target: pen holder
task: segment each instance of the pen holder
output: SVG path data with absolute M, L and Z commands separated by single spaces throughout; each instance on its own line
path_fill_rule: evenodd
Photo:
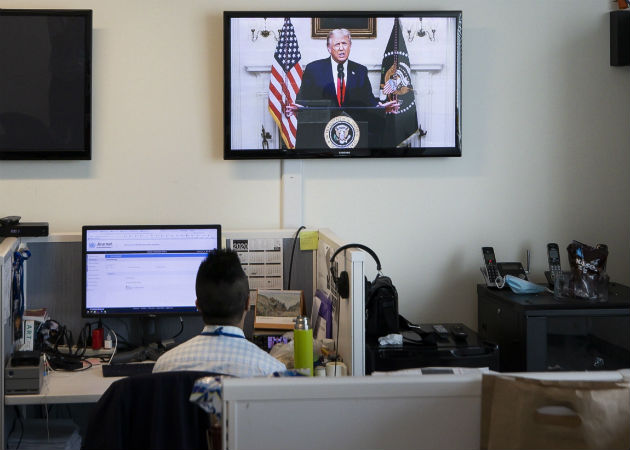
M 307 316 L 297 316 L 294 332 L 294 366 L 296 370 L 303 372 L 309 376 L 313 376 L 313 332 L 309 325 Z

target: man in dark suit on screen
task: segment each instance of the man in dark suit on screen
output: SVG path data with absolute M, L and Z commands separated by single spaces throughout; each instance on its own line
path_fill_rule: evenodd
M 379 146 L 382 129 L 382 120 L 384 116 L 384 111 L 395 111 L 398 106 L 397 100 L 384 103 L 380 102 L 374 96 L 366 67 L 349 59 L 352 44 L 350 32 L 346 29 L 336 29 L 329 32 L 327 39 L 327 47 L 330 57 L 314 61 L 307 65 L 302 76 L 301 86 L 296 98 L 296 104 L 286 106 L 285 113 L 290 116 L 301 108 L 311 106 L 346 107 L 345 112 L 358 122 L 367 122 L 369 131 L 369 147 Z M 297 148 L 301 147 L 300 123 L 298 122 Z M 330 117 L 340 114 L 342 110 L 335 109 Z M 352 109 L 357 107 L 362 107 L 367 109 Z

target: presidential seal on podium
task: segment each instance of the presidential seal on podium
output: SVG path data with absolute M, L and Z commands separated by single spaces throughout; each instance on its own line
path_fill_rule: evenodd
M 325 141 L 329 148 L 334 148 L 338 149 L 343 148 L 353 148 L 358 144 L 360 137 L 359 124 L 349 116 L 345 115 L 340 115 L 330 120 L 326 125 L 324 131 L 324 135 Z

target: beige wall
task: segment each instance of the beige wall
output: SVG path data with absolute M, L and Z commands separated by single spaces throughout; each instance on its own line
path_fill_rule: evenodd
M 572 239 L 610 245 L 609 272 L 614 280 L 630 284 L 630 69 L 609 67 L 609 10 L 616 5 L 608 0 L 460 1 L 391 1 L 387 9 L 463 9 L 463 158 L 304 161 L 304 223 L 311 227 L 328 227 L 345 240 L 360 242 L 372 247 L 399 289 L 401 313 L 414 321 L 461 321 L 476 327 L 476 283 L 480 282 L 481 245 L 493 245 L 499 260 L 523 260 L 526 247 L 532 249 L 533 279 L 541 281 L 546 264 L 545 244 L 556 240 L 563 250 Z M 86 0 L 17 0 L 1 2 L 3 8 L 90 8 L 94 10 L 93 83 L 93 161 L 83 162 L 0 162 L 0 215 L 19 214 L 26 221 L 49 221 L 53 232 L 78 231 L 84 223 L 184 223 L 219 222 L 229 229 L 281 227 L 281 161 L 223 161 L 222 77 L 222 10 L 282 9 L 287 3 L 275 0 L 254 4 L 248 1 Z M 381 2 L 348 0 L 344 9 L 384 9 Z M 322 9 L 334 8 L 337 2 L 323 1 L 316 5 Z

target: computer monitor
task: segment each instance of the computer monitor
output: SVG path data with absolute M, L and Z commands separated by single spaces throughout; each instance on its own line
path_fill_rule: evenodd
M 221 246 L 221 225 L 112 225 L 106 226 L 83 226 L 82 231 L 82 256 L 83 278 L 82 317 L 135 316 L 145 316 L 198 314 L 195 304 L 195 279 L 200 264 L 206 257 L 208 252 Z

